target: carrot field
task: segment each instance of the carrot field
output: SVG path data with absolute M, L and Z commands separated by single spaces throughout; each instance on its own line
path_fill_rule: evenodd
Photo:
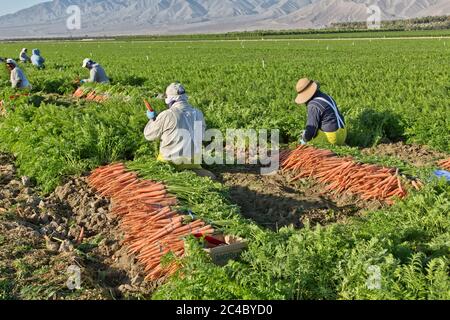
M 37 70 L 29 65 L 22 67 L 33 87 L 28 96 L 11 90 L 6 68 L 0 71 L 0 185 L 0 299 L 84 299 L 88 298 L 161 299 L 450 299 L 450 184 L 435 177 L 433 172 L 446 166 L 450 157 L 450 38 L 427 39 L 206 41 L 68 41 L 0 44 L 0 57 L 17 57 L 22 47 L 38 48 L 47 61 L 45 70 Z M 218 176 L 218 181 L 202 178 L 189 171 L 178 172 L 169 165 L 157 162 L 158 144 L 146 142 L 142 133 L 147 121 L 143 99 L 147 97 L 158 112 L 165 108 L 164 101 L 158 98 L 168 84 L 178 80 L 185 85 L 192 104 L 204 111 L 208 128 L 227 129 L 279 129 L 282 150 L 295 149 L 306 120 L 306 109 L 294 103 L 296 81 L 305 76 L 318 80 L 324 90 L 335 98 L 345 116 L 349 131 L 348 147 L 315 146 L 332 150 L 333 156 L 344 159 L 357 170 L 377 167 L 374 184 L 388 181 L 393 186 L 379 190 L 393 196 L 387 202 L 367 188 L 347 195 L 340 194 L 352 188 L 330 178 L 342 192 L 337 192 L 320 181 L 327 173 L 314 171 L 319 162 L 301 167 L 313 155 L 291 159 L 275 177 L 262 177 L 249 165 L 215 165 L 207 168 Z M 95 169 L 115 163 L 123 163 L 122 180 L 130 178 L 161 183 L 162 189 L 145 187 L 173 205 L 175 218 L 187 212 L 204 222 L 194 225 L 209 231 L 217 230 L 247 239 L 249 247 L 236 259 L 223 266 L 214 265 L 195 236 L 184 236 L 171 253 L 157 261 L 135 249 L 144 243 L 125 238 L 136 233 L 136 222 L 129 223 L 110 207 L 110 198 L 123 196 L 113 183 L 114 175 L 95 180 Z M 87 56 L 100 63 L 112 79 L 111 85 L 85 85 L 83 89 L 108 98 L 93 101 L 73 96 L 78 87 L 73 80 L 88 77 L 80 65 Z M 77 290 L 67 289 L 67 267 L 75 262 L 81 268 L 83 285 Z M 170 270 L 170 276 L 160 277 L 166 265 Z M 289 170 L 298 162 L 303 171 Z M 363 173 L 357 183 L 371 178 Z M 52 274 L 51 279 L 41 278 L 42 274 Z M 134 256 L 126 249 L 134 245 Z M 61 247 L 52 251 L 52 243 Z M 31 179 L 28 187 L 23 177 Z M 329 163 L 342 163 L 332 158 Z M 65 242 L 68 250 L 60 249 Z

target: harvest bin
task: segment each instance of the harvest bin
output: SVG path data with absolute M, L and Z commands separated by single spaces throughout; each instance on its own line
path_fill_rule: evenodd
M 216 265 L 223 266 L 227 264 L 229 260 L 233 260 L 239 257 L 243 250 L 248 247 L 248 242 L 245 240 L 239 237 L 232 236 L 220 234 L 216 234 L 212 236 L 217 239 L 226 243 L 226 245 L 215 246 L 210 244 L 206 245 L 208 246 L 204 250 L 211 256 L 212 260 Z

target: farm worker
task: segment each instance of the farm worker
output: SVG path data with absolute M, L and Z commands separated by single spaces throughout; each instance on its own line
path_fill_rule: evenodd
M 33 49 L 32 52 L 31 60 L 32 64 L 38 68 L 39 69 L 45 68 L 44 62 L 45 64 L 45 60 L 40 54 L 40 50 L 36 49 Z
M 82 83 L 109 83 L 109 80 L 102 66 L 88 58 L 85 58 L 83 62 L 82 67 L 90 70 L 90 77 L 89 79 L 85 79 L 80 81 Z
M 25 48 L 24 47 L 20 53 L 20 57 L 19 57 L 21 62 L 24 63 L 26 63 L 30 61 L 30 59 L 27 54 L 27 49 Z
M 300 105 L 306 103 L 308 116 L 306 129 L 301 136 L 300 143 L 305 144 L 312 141 L 317 142 L 328 143 L 334 145 L 344 145 L 347 137 L 347 131 L 344 117 L 339 110 L 337 105 L 334 99 L 320 90 L 320 86 L 317 82 L 304 78 L 298 81 L 296 88 L 298 94 L 295 102 Z
M 23 89 L 31 89 L 31 86 L 23 71 L 19 68 L 16 62 L 12 59 L 7 59 L 6 63 L 7 67 L 10 72 L 10 79 L 12 87 L 12 88 Z
M 204 116 L 201 111 L 191 106 L 188 102 L 188 97 L 184 87 L 179 83 L 172 83 L 166 88 L 165 101 L 168 109 L 162 112 L 157 116 L 155 112 L 147 111 L 147 115 L 149 121 L 144 131 L 145 138 L 150 141 L 160 140 L 160 153 L 158 157 L 158 161 L 170 163 L 175 166 L 178 170 L 191 170 L 201 176 L 206 176 L 215 179 L 214 175 L 201 167 L 202 153 L 202 143 L 206 128 Z

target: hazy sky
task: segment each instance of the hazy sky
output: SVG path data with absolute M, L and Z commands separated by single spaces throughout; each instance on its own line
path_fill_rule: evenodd
M 31 6 L 40 3 L 45 2 L 51 0 L 0 0 L 0 16 L 10 13 L 13 13 L 19 10 L 30 7 Z

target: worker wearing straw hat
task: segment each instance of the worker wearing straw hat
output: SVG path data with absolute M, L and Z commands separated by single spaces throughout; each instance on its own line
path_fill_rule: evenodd
M 334 99 L 320 90 L 320 86 L 317 82 L 306 78 L 299 80 L 296 86 L 297 95 L 295 102 L 300 105 L 305 103 L 307 107 L 308 118 L 306 128 L 302 135 L 300 142 L 303 144 L 310 142 L 328 143 L 334 145 L 344 145 L 347 137 L 347 132 L 345 120 L 338 107 Z

